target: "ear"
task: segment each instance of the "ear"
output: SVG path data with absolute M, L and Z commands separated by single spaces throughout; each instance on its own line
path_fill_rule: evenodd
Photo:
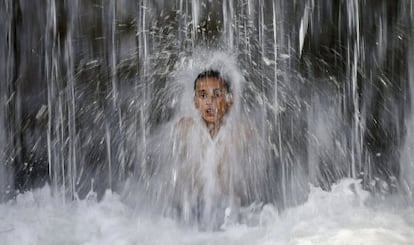
M 226 105 L 227 109 L 231 108 L 231 107 L 233 104 L 233 97 L 231 93 L 226 93 L 225 100 L 226 98 Z
M 194 96 L 193 98 L 194 104 L 197 110 L 199 107 L 199 105 L 195 95 Z

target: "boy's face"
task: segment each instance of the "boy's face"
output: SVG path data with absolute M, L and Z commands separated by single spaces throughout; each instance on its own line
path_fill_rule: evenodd
M 206 77 L 199 79 L 196 83 L 195 94 L 194 99 L 195 105 L 202 117 L 205 122 L 211 124 L 217 124 L 215 123 L 220 122 L 230 107 L 232 102 L 230 100 L 226 100 L 226 94 L 227 92 L 223 81 L 217 78 L 213 77 Z

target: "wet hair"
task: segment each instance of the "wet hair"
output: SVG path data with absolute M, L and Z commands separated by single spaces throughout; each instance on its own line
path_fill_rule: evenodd
M 222 81 L 226 90 L 227 93 L 231 93 L 231 90 L 230 83 L 225 79 L 221 76 L 220 72 L 219 72 L 215 70 L 207 70 L 205 71 L 204 71 L 199 74 L 198 75 L 194 82 L 194 90 L 196 89 L 197 81 L 204 78 L 215 78 Z

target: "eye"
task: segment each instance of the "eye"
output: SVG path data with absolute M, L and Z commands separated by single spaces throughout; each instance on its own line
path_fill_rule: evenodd
M 221 97 L 221 93 L 222 95 L 221 90 L 217 89 L 215 90 L 214 91 L 214 96 L 217 98 Z
M 200 92 L 199 95 L 200 98 L 205 99 L 207 96 L 206 92 L 202 91 L 204 92 Z

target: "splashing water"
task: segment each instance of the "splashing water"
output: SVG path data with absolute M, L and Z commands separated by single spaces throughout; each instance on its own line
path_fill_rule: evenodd
M 0 29 L 5 33 L 0 40 L 0 132 L 0 242 L 8 244 L 322 244 L 411 244 L 414 239 L 412 138 L 413 134 L 414 34 L 414 6 L 411 0 L 350 1 L 210 0 L 177 0 L 63 1 L 49 0 L 45 2 L 29 1 L 1 1 L 0 6 Z M 198 73 L 211 68 L 220 71 L 232 84 L 234 103 L 218 135 L 211 140 L 194 106 L 193 83 Z
M 258 127 L 252 119 L 258 112 L 248 106 L 240 92 L 244 82 L 237 68 L 234 58 L 224 53 L 210 50 L 199 50 L 187 61 L 180 62 L 185 65 L 180 68 L 171 84 L 164 89 L 170 101 L 179 101 L 179 110 L 171 122 L 160 126 L 149 140 L 148 152 L 150 156 L 148 162 L 148 166 L 143 169 L 138 185 L 147 186 L 147 190 L 154 200 L 154 205 L 158 205 L 163 210 L 178 212 L 178 216 L 188 222 L 195 219 L 202 219 L 206 226 L 213 226 L 218 227 L 223 221 L 225 208 L 236 210 L 240 205 L 247 205 L 253 202 L 270 202 L 275 192 L 276 183 L 274 174 L 275 170 L 267 157 L 266 138 L 259 137 Z M 225 118 L 222 126 L 216 136 L 212 138 L 209 133 L 194 105 L 194 81 L 198 74 L 206 70 L 217 70 L 231 85 L 233 104 Z

